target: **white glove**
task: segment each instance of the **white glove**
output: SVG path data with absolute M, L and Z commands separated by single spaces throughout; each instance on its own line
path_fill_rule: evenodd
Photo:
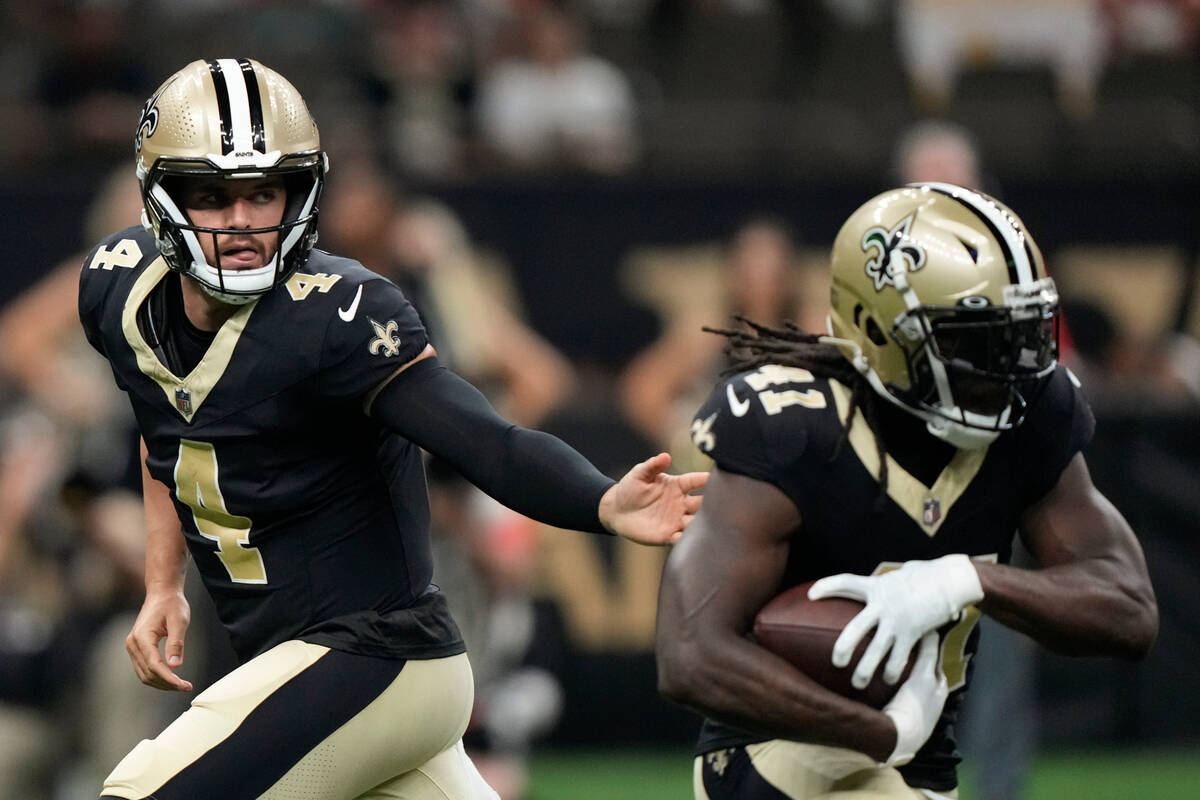
M 948 695 L 947 682 L 940 668 L 938 633 L 930 632 L 921 639 L 916 663 L 908 679 L 900 686 L 892 700 L 881 710 L 892 719 L 897 731 L 896 745 L 890 757 L 880 766 L 898 766 L 909 762 L 931 734 L 940 716 Z
M 975 568 L 966 554 L 953 554 L 930 561 L 907 561 L 899 568 L 879 575 L 864 576 L 845 573 L 820 579 L 810 589 L 808 595 L 812 600 L 835 596 L 855 599 L 865 603 L 865 608 L 846 625 L 833 647 L 832 662 L 837 667 L 846 667 L 860 642 L 873 628 L 875 633 L 852 675 L 852 685 L 862 690 L 868 683 L 886 653 L 891 652 L 883 674 L 885 683 L 895 684 L 903 673 L 912 648 L 921 637 L 959 616 L 965 607 L 982 599 L 983 591 Z

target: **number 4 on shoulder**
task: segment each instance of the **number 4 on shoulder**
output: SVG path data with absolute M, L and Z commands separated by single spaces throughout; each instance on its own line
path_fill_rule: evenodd
M 102 246 L 97 250 L 88 266 L 89 269 L 102 269 L 110 271 L 115 267 L 134 268 L 141 260 L 143 255 L 139 245 L 134 239 L 121 239 L 111 250 Z

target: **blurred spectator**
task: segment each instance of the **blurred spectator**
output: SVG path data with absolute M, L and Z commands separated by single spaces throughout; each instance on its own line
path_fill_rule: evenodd
M 1193 403 L 1200 402 L 1200 342 L 1196 338 L 1185 333 L 1180 332 L 1171 336 L 1166 343 L 1165 350 L 1166 359 L 1171 365 L 1173 376 L 1179 387 L 1187 393 Z
M 1192 337 L 1182 332 L 1168 333 L 1152 338 L 1131 336 L 1119 326 L 1110 313 L 1100 303 L 1083 299 L 1069 299 L 1064 305 L 1064 315 L 1071 325 L 1074 351 L 1068 362 L 1088 390 L 1098 413 L 1148 412 L 1200 403 L 1200 344 Z
M 111 427 L 115 414 L 126 420 L 130 414 L 112 381 L 109 369 L 86 342 L 78 320 L 77 290 L 83 252 L 67 258 L 0 312 L 0 340 L 6 343 L 0 350 L 0 374 L 6 375 L 59 423 L 71 426 L 79 435 L 87 436 Z M 130 168 L 125 165 L 109 173 L 89 206 L 84 223 L 85 241 L 97 241 L 106 233 L 139 223 L 141 202 L 137 181 Z M 113 464 L 110 454 L 100 458 Z
M 516 290 L 500 263 L 484 259 L 472 249 L 462 224 L 448 207 L 427 198 L 411 200 L 402 211 L 397 232 L 397 250 L 408 274 L 427 277 L 433 306 L 437 310 L 455 366 L 491 395 L 496 406 L 516 421 L 532 425 L 565 399 L 575 386 L 574 368 L 556 349 L 522 321 Z
M 910 78 L 918 110 L 928 113 L 940 113 L 951 105 L 957 79 L 962 70 L 1034 65 L 1047 67 L 1054 75 L 1060 108 L 1078 117 L 1090 114 L 1094 106 L 1097 86 L 1107 58 L 1107 39 L 1097 0 L 1057 0 L 1051 3 L 1026 0 L 904 0 L 898 4 L 897 21 L 898 47 Z
M 34 410 L 7 409 L 0 411 L 0 797 L 47 798 L 53 765 L 60 754 L 60 731 L 54 722 L 56 691 L 51 674 L 55 638 L 68 614 L 68 601 L 65 577 L 53 554 L 54 542 L 39 541 L 30 535 L 30 520 L 62 468 L 62 455 L 52 427 Z
M 58 131 L 53 142 L 59 158 L 82 158 L 102 162 L 127 154 L 130 146 L 129 127 L 143 103 L 145 88 L 150 79 L 136 48 L 127 46 L 129 31 L 137 29 L 134 12 L 124 0 L 85 3 L 57 2 L 54 30 L 58 40 L 42 70 L 39 81 L 39 97 L 49 110 L 53 130 Z
M 435 0 L 419 0 L 404 4 L 382 4 L 373 13 L 370 48 L 370 88 L 382 110 L 385 146 L 391 161 L 407 175 L 423 177 L 446 177 L 460 174 L 467 165 L 471 106 L 475 95 L 474 56 L 467 26 L 456 6 Z
M 626 275 L 642 287 L 633 289 L 651 299 L 667 300 L 673 305 L 664 307 L 664 332 L 630 362 L 619 378 L 619 399 L 628 418 L 652 441 L 668 447 L 679 437 L 672 456 L 679 459 L 694 451 L 686 426 L 725 362 L 722 354 L 726 339 L 701 330 L 704 325 L 722 327 L 731 325 L 733 315 L 743 315 L 757 322 L 774 325 L 789 320 L 803 327 L 823 329 L 823 321 L 801 297 L 795 241 L 788 227 L 780 220 L 765 217 L 750 219 L 737 228 L 726 247 L 715 272 L 708 272 L 694 262 L 685 273 L 659 282 L 659 290 L 653 288 L 655 277 L 638 268 L 639 275 Z M 680 469 L 687 461 L 676 461 Z
M 502 167 L 521 169 L 575 168 L 605 174 L 624 172 L 633 164 L 638 152 L 635 99 L 629 80 L 616 66 L 586 51 L 584 28 L 578 18 L 547 3 L 527 8 L 517 19 L 516 49 L 488 67 L 481 80 L 477 109 L 482 145 Z
M 855 14 L 841 2 L 781 2 L 777 0 L 654 0 L 646 22 L 646 60 L 651 66 L 670 105 L 715 102 L 722 113 L 734 113 L 727 104 L 737 102 L 740 113 L 746 113 L 747 101 L 769 102 L 773 100 L 811 102 L 818 88 L 816 80 L 828 52 L 827 47 L 842 20 Z
M 893 170 L 900 184 L 918 181 L 942 182 L 979 190 L 994 194 L 983 173 L 977 145 L 972 135 L 964 127 L 949 121 L 931 119 L 917 122 L 904 131 L 894 147 Z
M 122 644 L 141 594 L 142 542 L 141 500 L 136 493 L 102 480 L 79 455 L 78 437 L 27 400 L 19 400 L 0 410 L 0 741 L 0 796 L 30 798 L 73 797 L 72 786 L 84 786 L 91 791 L 111 766 L 112 750 L 154 733 L 176 708 L 171 698 L 137 699 L 137 680 L 131 680 Z M 121 453 L 111 450 L 109 457 L 119 463 Z M 119 669 L 110 668 L 119 653 Z
M 584 9 L 589 19 L 601 24 L 617 27 L 633 27 L 644 24 L 656 0 L 578 0 L 577 5 Z
M 118 486 L 102 486 L 72 457 L 74 438 L 33 405 L 21 403 L 0 412 L 0 797 L 44 800 L 94 796 L 96 785 L 130 744 L 152 735 L 187 702 L 185 698 L 143 695 L 124 655 L 123 641 L 142 597 L 142 504 L 138 494 Z M 203 664 L 204 650 L 197 645 L 196 654 Z
M 474 710 L 463 743 L 485 780 L 505 800 L 522 800 L 528 784 L 527 759 L 531 746 L 556 725 L 563 707 L 563 691 L 558 675 L 562 668 L 565 642 L 561 619 L 552 603 L 534 599 L 530 591 L 538 560 L 537 524 L 489 499 L 441 460 L 431 459 L 427 464 L 436 580 L 442 588 L 468 647 L 476 685 Z
M 343 252 L 398 283 L 420 314 L 441 359 L 485 392 L 503 415 L 522 425 L 535 424 L 570 392 L 574 380 L 572 367 L 555 349 L 520 320 L 516 298 L 495 267 L 489 268 L 471 246 L 463 226 L 450 209 L 428 198 L 401 199 L 397 185 L 375 165 L 340 163 L 322 201 L 323 236 Z
M 1200 4 L 1190 0 L 1100 0 L 1100 6 L 1105 15 L 1114 51 L 1122 55 L 1141 54 L 1160 56 L 1193 57 L 1200 32 Z
M 11 0 L 0 5 L 0 168 L 15 167 L 44 155 L 52 144 L 43 133 L 49 128 L 45 110 L 37 101 L 40 63 L 50 49 L 53 28 L 50 9 L 36 0 Z

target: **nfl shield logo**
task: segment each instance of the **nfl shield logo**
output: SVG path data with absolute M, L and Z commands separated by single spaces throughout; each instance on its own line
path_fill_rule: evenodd
M 923 523 L 927 526 L 932 526 L 938 523 L 941 517 L 940 501 L 935 498 L 930 498 L 924 501 L 923 510 Z
M 179 411 L 189 415 L 192 411 L 191 392 L 185 388 L 180 387 L 175 390 L 175 402 Z

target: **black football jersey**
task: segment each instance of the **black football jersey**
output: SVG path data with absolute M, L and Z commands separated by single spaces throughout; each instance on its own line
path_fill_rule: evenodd
M 185 376 L 172 373 L 162 348 L 155 348 L 163 321 L 150 311 L 170 274 L 149 233 L 132 227 L 104 241 L 83 263 L 79 300 L 80 317 L 89 341 L 108 359 L 117 382 L 128 395 L 147 446 L 149 474 L 169 487 L 192 555 L 240 658 L 246 660 L 285 640 L 296 638 L 350 652 L 426 659 L 464 651 L 462 640 L 432 580 L 428 503 L 420 452 L 414 444 L 381 428 L 364 414 L 364 396 L 424 349 L 428 341 L 419 317 L 395 285 L 353 261 L 315 250 L 302 271 L 237 311 L 217 332 L 200 362 Z
M 886 429 L 886 491 L 879 481 L 880 461 L 875 437 L 859 410 L 847 432 L 844 423 L 852 395 L 850 388 L 801 368 L 769 365 L 733 376 L 718 385 L 692 422 L 693 442 L 722 469 L 773 484 L 794 502 L 803 520 L 791 540 L 781 591 L 788 586 L 837 573 L 875 574 L 914 559 L 933 559 L 950 553 L 965 553 L 974 558 L 1007 562 L 1021 513 L 1052 489 L 1069 460 L 1089 442 L 1095 420 L 1071 373 L 1059 366 L 1032 401 L 1024 423 L 981 450 L 957 450 L 924 432 L 924 422 L 870 394 L 868 398 Z M 979 612 L 973 607 L 943 633 L 942 663 L 952 692 L 933 735 L 912 762 L 901 769 L 910 785 L 944 791 L 956 786 L 955 768 L 959 760 L 952 729 L 969 677 L 969 661 L 977 645 Z M 750 734 L 707 720 L 701 730 L 699 753 L 763 740 Z

